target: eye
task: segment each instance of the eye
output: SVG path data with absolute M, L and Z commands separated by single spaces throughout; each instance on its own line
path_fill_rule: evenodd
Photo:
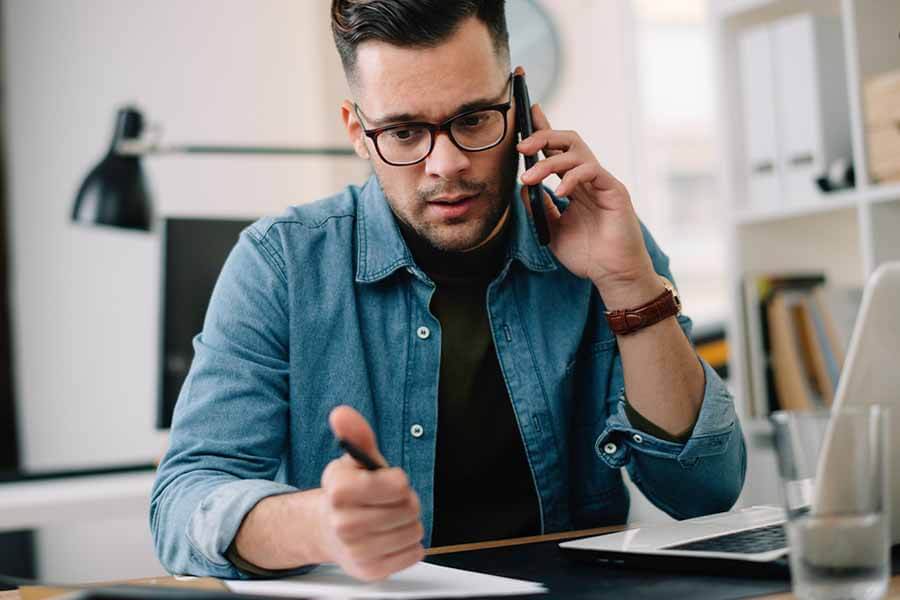
M 402 127 L 389 130 L 384 133 L 391 143 L 404 144 L 411 144 L 420 140 L 424 132 L 424 129 L 417 127 Z
M 458 123 L 463 127 L 468 128 L 475 128 L 483 124 L 487 119 L 486 113 L 475 113 L 473 114 L 467 115 L 459 119 Z

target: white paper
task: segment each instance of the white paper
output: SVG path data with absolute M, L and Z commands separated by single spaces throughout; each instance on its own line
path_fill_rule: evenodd
M 273 580 L 228 580 L 224 582 L 230 591 L 238 593 L 291 597 L 412 599 L 422 598 L 520 595 L 546 593 L 546 588 L 540 583 L 483 574 L 421 562 L 378 582 L 370 583 L 361 582 L 348 575 L 335 565 L 323 565 L 304 575 Z

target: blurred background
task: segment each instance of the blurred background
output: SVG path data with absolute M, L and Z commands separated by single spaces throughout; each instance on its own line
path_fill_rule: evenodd
M 339 153 L 349 147 L 339 116 L 339 102 L 349 95 L 331 35 L 328 1 L 240 0 L 1 0 L 2 122 L 0 233 L 0 572 L 58 580 L 117 579 L 161 574 L 147 526 L 147 499 L 175 396 L 191 360 L 190 339 L 199 329 L 212 283 L 241 226 L 366 180 L 368 164 Z M 507 0 L 513 62 L 527 68 L 533 101 L 541 102 L 555 128 L 578 130 L 603 165 L 627 185 L 639 214 L 668 256 L 701 352 L 729 380 L 750 448 L 748 483 L 739 504 L 778 503 L 767 416 L 771 410 L 829 404 L 865 279 L 880 263 L 900 258 L 900 3 L 877 0 Z M 123 177 L 141 165 L 146 194 L 131 190 L 137 220 L 97 212 L 101 171 L 84 182 L 115 141 L 132 141 L 136 118 L 142 119 L 142 143 L 203 145 L 206 152 L 158 151 L 102 167 Z M 634 493 L 631 520 L 650 521 L 669 518 Z M 313 155 L 223 152 L 246 147 L 313 149 Z

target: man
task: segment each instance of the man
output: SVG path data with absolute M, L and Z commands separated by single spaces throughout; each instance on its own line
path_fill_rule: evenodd
M 421 560 L 426 546 L 531 534 L 626 521 L 629 504 L 621 467 L 655 504 L 678 519 L 730 508 L 744 483 L 745 450 L 731 398 L 714 372 L 697 358 L 686 335 L 691 322 L 678 316 L 667 259 L 641 225 L 624 186 L 605 171 L 575 131 L 554 131 L 540 107 L 533 108 L 536 133 L 516 146 L 504 0 L 333 0 L 332 28 L 354 99 L 340 108 L 356 153 L 370 161 L 377 176 L 334 197 L 290 209 L 283 217 L 263 220 L 245 230 L 220 275 L 174 417 L 170 448 L 161 465 L 151 501 L 151 523 L 160 559 L 170 571 L 232 578 L 298 572 L 320 562 L 336 562 L 352 575 L 367 580 L 382 578 Z M 518 152 L 547 156 L 520 178 L 531 186 L 555 172 L 563 182 L 545 201 L 552 242 L 540 247 L 516 179 Z M 370 472 L 339 450 L 336 438 L 349 439 L 386 468 Z M 643 320 L 617 311 L 652 314 Z

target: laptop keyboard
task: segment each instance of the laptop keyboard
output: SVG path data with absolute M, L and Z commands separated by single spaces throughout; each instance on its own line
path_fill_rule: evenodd
M 787 547 L 786 535 L 782 524 L 778 524 L 759 528 L 737 532 L 695 541 L 665 548 L 671 550 L 682 550 L 750 554 L 754 554 L 783 549 Z

